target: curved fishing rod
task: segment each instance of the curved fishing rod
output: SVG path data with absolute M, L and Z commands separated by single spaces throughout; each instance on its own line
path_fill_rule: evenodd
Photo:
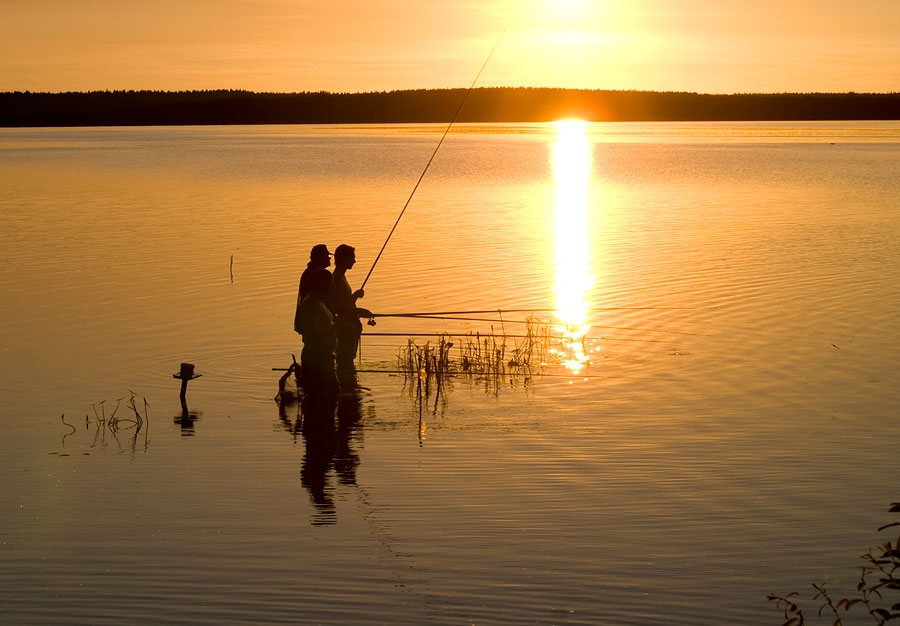
M 496 313 L 500 314 L 515 313 L 539 313 L 556 312 L 557 308 L 536 308 L 502 309 L 495 308 L 491 309 L 464 310 L 450 311 L 422 312 L 376 313 L 372 317 L 412 317 L 454 315 L 485 314 Z M 603 311 L 647 311 L 670 310 L 715 310 L 721 308 L 717 306 L 711 307 L 590 307 L 590 311 L 598 312 Z
M 553 312 L 557 309 L 547 308 L 513 309 L 498 309 L 483 309 L 477 310 L 455 311 L 421 312 L 389 313 L 381 313 L 373 314 L 373 317 L 425 317 L 455 315 L 486 314 L 495 313 L 499 314 L 512 313 Z
M 505 30 L 497 40 L 466 93 L 455 114 L 445 130 L 424 168 L 386 239 L 361 285 L 360 289 L 364 288 L 382 254 L 417 190 L 449 131 L 456 121 L 470 94 L 497 47 L 505 34 Z

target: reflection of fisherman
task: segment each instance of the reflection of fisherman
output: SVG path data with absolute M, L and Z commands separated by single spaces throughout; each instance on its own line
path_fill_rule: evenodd
M 357 472 L 360 460 L 355 443 L 361 435 L 362 403 L 358 390 L 347 393 L 335 394 L 305 394 L 301 403 L 302 415 L 302 433 L 305 443 L 305 452 L 300 473 L 301 483 L 307 490 L 316 510 L 311 522 L 314 526 L 336 523 L 335 485 L 330 474 L 335 473 L 339 485 L 352 486 L 357 484 Z M 335 408 L 338 420 L 335 425 Z
M 361 317 L 372 317 L 372 313 L 366 309 L 356 307 L 356 301 L 364 296 L 364 290 L 352 291 L 345 275 L 346 271 L 352 268 L 356 261 L 354 248 L 345 244 L 341 244 L 336 248 L 334 256 L 335 264 L 331 302 L 335 316 L 335 330 L 337 337 L 337 362 L 339 369 L 349 369 L 353 367 L 353 362 L 356 355 L 362 330 Z
M 336 394 L 306 393 L 301 404 L 303 413 L 302 430 L 306 445 L 300 475 L 303 486 L 307 489 L 316 509 L 316 514 L 311 523 L 315 525 L 333 524 L 336 520 L 335 516 L 336 512 L 332 488 L 328 483 L 327 475 L 333 464 L 336 446 L 334 421 Z
M 305 392 L 315 391 L 320 392 L 334 389 L 336 382 L 334 367 L 334 353 L 336 341 L 333 317 L 327 305 L 327 300 L 332 284 L 331 272 L 323 268 L 316 268 L 310 273 L 308 281 L 309 291 L 298 305 L 297 318 L 303 340 L 303 348 L 301 354 L 302 379 Z
M 356 485 L 357 470 L 360 462 L 360 457 L 353 444 L 361 436 L 362 402 L 358 387 L 349 392 L 343 391 L 343 387 L 337 406 L 337 415 L 338 419 L 334 467 L 339 483 L 343 485 Z
M 304 297 L 309 293 L 310 289 L 309 281 L 312 274 L 316 269 L 329 267 L 331 264 L 331 254 L 328 250 L 326 244 L 317 244 L 311 249 L 310 256 L 310 260 L 302 274 L 300 280 L 294 322 L 294 329 L 297 333 L 301 333 L 300 322 L 300 304 Z

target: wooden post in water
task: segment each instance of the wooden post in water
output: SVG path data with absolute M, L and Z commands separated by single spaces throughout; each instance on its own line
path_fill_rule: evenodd
M 186 395 L 187 383 L 195 378 L 199 378 L 202 374 L 195 375 L 194 372 L 195 367 L 194 364 L 184 362 L 180 364 L 180 370 L 178 374 L 173 374 L 173 378 L 181 380 L 180 398 L 185 415 L 187 414 L 186 401 Z

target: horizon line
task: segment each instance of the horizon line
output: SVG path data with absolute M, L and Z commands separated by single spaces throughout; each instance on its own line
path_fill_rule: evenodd
M 386 90 L 348 91 L 313 90 L 297 91 L 256 91 L 248 89 L 223 87 L 202 89 L 158 89 L 140 88 L 69 90 L 56 91 L 14 90 L 0 91 L 0 94 L 33 94 L 38 95 L 146 93 L 165 94 L 209 93 L 236 93 L 258 95 L 307 95 L 311 94 L 334 95 L 367 95 L 420 92 L 459 91 L 468 91 L 470 87 L 434 87 L 390 89 Z M 800 95 L 837 95 L 884 96 L 900 95 L 900 91 L 774 91 L 703 92 L 682 90 L 625 89 L 516 86 L 515 86 L 482 86 L 472 88 L 473 91 L 506 90 L 565 91 L 569 92 L 666 94 L 708 96 L 777 96 Z

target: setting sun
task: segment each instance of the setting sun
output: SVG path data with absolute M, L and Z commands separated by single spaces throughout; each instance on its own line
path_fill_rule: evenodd
M 551 3 L 551 6 L 554 8 L 563 11 L 573 11 L 582 8 L 585 4 L 585 0 L 556 0 Z

